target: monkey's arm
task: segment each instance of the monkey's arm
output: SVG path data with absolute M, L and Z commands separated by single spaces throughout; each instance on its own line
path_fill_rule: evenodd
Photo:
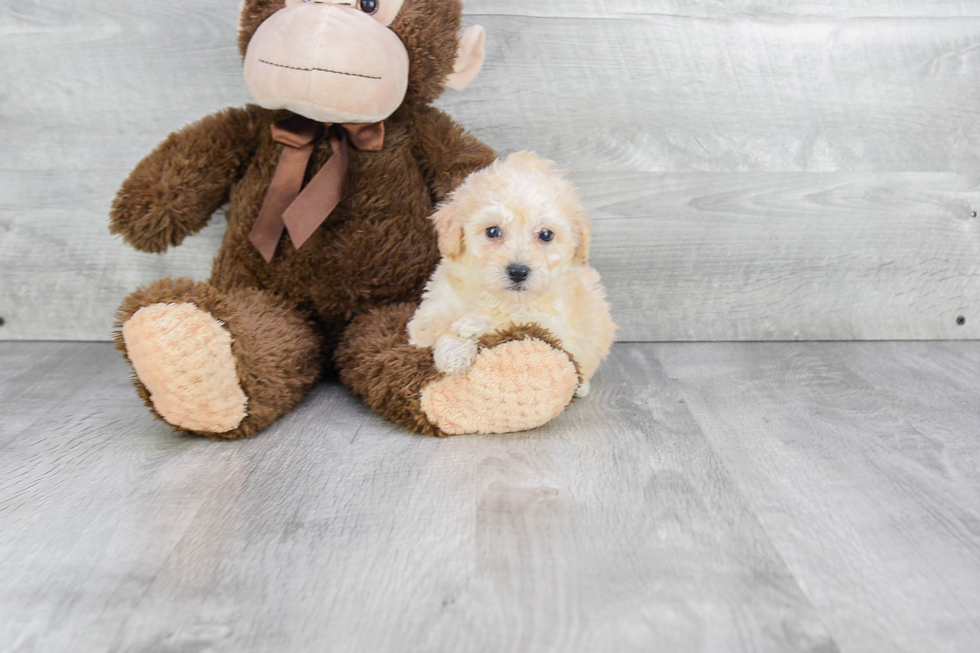
M 432 194 L 434 203 L 442 202 L 448 194 L 457 188 L 468 175 L 489 165 L 497 158 L 494 150 L 466 131 L 443 112 L 431 107 L 426 107 L 418 113 L 413 131 L 415 135 L 415 153 Z
M 122 235 L 124 240 L 138 250 L 157 253 L 180 244 L 184 238 L 197 232 L 205 226 L 213 213 L 227 201 L 232 185 L 241 176 L 243 165 L 253 154 L 259 143 L 258 110 L 254 106 L 246 109 L 230 109 L 211 115 L 172 134 L 149 155 L 138 164 L 117 193 L 110 214 L 110 232 Z

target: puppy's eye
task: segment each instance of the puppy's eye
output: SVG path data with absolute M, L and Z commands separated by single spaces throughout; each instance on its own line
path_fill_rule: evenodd
M 554 233 L 548 230 L 542 230 L 539 234 L 540 240 L 546 243 L 549 243 L 553 241 L 555 236 Z
M 380 4 L 379 0 L 359 0 L 358 6 L 361 11 L 371 15 L 377 13 Z
M 491 227 L 486 230 L 486 234 L 488 238 L 492 239 L 496 239 L 500 238 L 503 234 L 502 235 L 502 230 L 498 227 Z

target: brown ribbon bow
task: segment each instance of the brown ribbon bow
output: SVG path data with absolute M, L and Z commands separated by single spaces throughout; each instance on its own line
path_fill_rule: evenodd
M 272 125 L 273 140 L 284 145 L 282 154 L 256 223 L 250 235 L 250 240 L 268 263 L 273 259 L 284 229 L 288 229 L 294 248 L 299 249 L 334 210 L 341 200 L 349 164 L 349 145 L 363 151 L 378 151 L 383 148 L 385 135 L 384 123 L 362 124 L 323 124 L 297 115 Z M 333 154 L 304 189 L 302 185 L 316 142 L 325 129 L 328 131 Z

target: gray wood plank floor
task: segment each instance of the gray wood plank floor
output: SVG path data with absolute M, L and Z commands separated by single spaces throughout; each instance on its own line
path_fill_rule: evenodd
M 0 651 L 212 651 L 535 652 L 654 651 L 973 652 L 980 643 L 980 343 L 620 344 L 596 379 L 594 394 L 539 431 L 513 436 L 435 440 L 411 436 L 379 420 L 338 384 L 321 384 L 299 410 L 252 441 L 222 444 L 175 435 L 148 415 L 136 398 L 119 355 L 107 344 L 0 343 Z

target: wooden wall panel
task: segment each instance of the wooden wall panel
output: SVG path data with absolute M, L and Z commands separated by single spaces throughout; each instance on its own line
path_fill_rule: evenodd
M 807 339 L 980 337 L 980 312 L 976 311 L 978 223 L 969 216 L 980 207 L 980 109 L 980 3 L 961 1 L 853 2 L 606 0 L 531 3 L 515 0 L 467 0 L 468 22 L 487 26 L 489 61 L 478 81 L 463 94 L 448 94 L 439 104 L 501 152 L 533 148 L 571 170 L 597 220 L 594 262 L 604 275 L 625 340 Z M 115 307 L 133 287 L 165 275 L 204 278 L 222 233 L 220 216 L 201 234 L 163 257 L 135 253 L 107 234 L 106 215 L 113 193 L 132 166 L 169 132 L 216 109 L 247 102 L 235 42 L 236 0 L 172 0 L 167 3 L 100 3 L 93 0 L 27 0 L 0 6 L 0 309 L 2 339 L 107 339 Z
M 560 2 L 535 2 L 527 0 L 464 0 L 469 16 L 496 15 L 589 18 L 627 18 L 641 16 L 710 18 L 723 20 L 752 19 L 765 18 L 779 20 L 787 17 L 844 19 L 861 18 L 913 18 L 978 17 L 980 9 L 974 0 L 852 0 L 848 2 L 837 0 L 566 0 Z
M 980 220 L 971 217 L 980 187 L 979 177 L 946 173 L 787 173 L 715 174 L 594 173 L 575 177 L 594 214 L 598 244 L 592 262 L 604 275 L 615 317 L 622 328 L 620 339 L 647 341 L 958 339 L 980 337 Z
M 980 105 L 980 18 L 920 18 L 818 19 L 785 15 L 714 17 L 611 13 L 605 17 L 583 18 L 572 16 L 550 18 L 504 15 L 473 16 L 487 26 L 495 40 L 484 79 L 463 95 L 447 97 L 446 105 L 462 122 L 502 150 L 535 149 L 576 170 L 762 172 L 791 171 L 974 171 L 980 167 L 977 145 L 980 128 L 976 107 Z

